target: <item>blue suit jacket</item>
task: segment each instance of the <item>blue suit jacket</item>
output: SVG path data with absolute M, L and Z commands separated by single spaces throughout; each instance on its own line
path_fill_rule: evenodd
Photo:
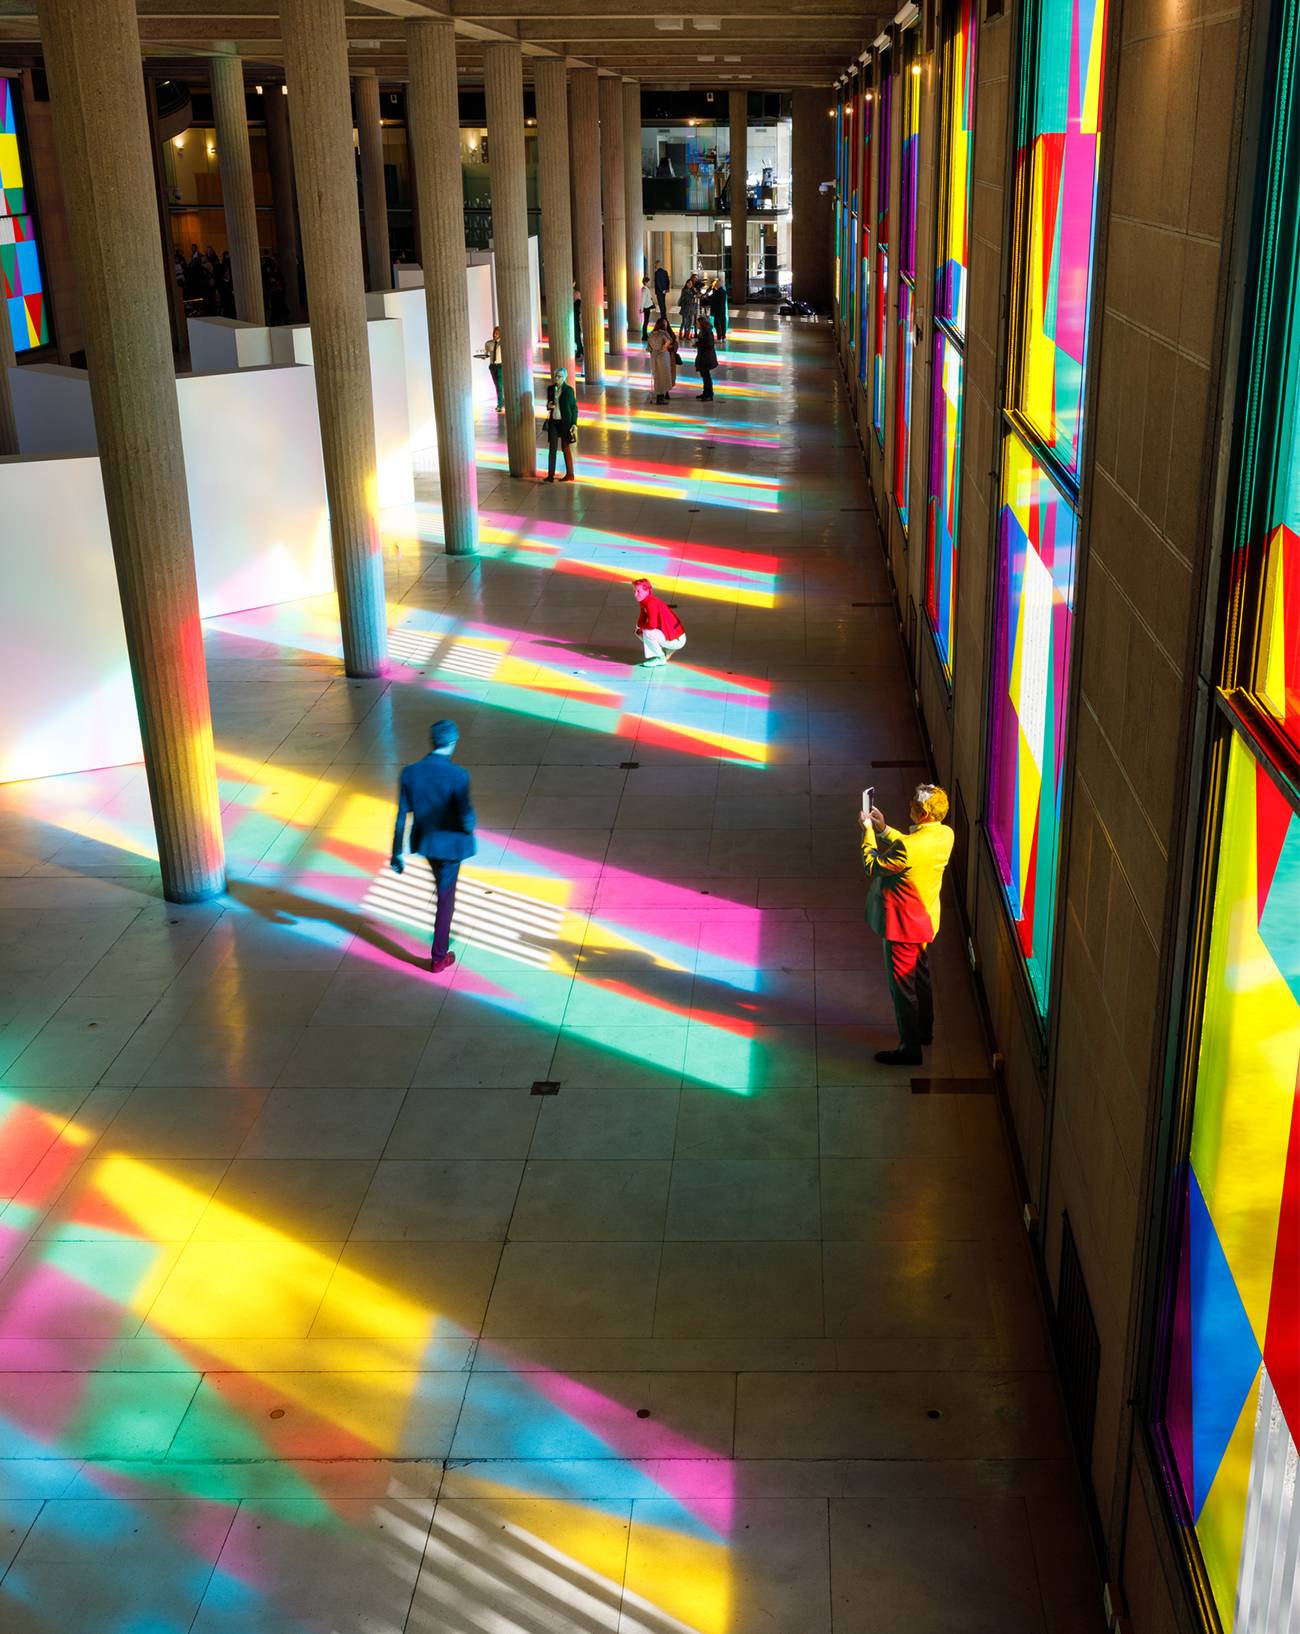
M 431 859 L 462 861 L 475 854 L 475 816 L 470 796 L 470 775 L 445 755 L 432 753 L 404 768 L 400 776 L 397 813 L 392 856 L 400 856 L 405 849 L 405 831 L 408 814 L 412 818 L 410 850 Z

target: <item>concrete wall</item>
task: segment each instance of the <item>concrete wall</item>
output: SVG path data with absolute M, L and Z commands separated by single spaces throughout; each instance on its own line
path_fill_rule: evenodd
M 972 826 L 966 871 L 952 880 L 970 927 L 1013 1139 L 1042 1225 L 1035 1243 L 1054 1296 L 1059 1273 L 1063 1214 L 1069 1215 L 1101 1340 L 1101 1368 L 1089 1478 L 1111 1577 L 1123 1583 L 1140 1634 L 1167 1634 L 1191 1626 L 1162 1494 L 1131 1405 L 1145 1389 L 1138 1367 L 1163 1065 L 1171 1013 L 1174 912 L 1193 886 L 1182 867 L 1183 840 L 1200 807 L 1191 744 L 1200 642 L 1217 593 L 1207 586 L 1219 416 L 1233 385 L 1219 379 L 1227 314 L 1227 246 L 1250 201 L 1238 178 L 1245 29 L 1237 0 L 1206 11 L 1133 0 L 1113 6 L 1105 81 L 1102 176 L 1083 489 L 1057 955 L 1058 997 L 1044 1045 L 1029 1006 L 1004 904 L 981 832 L 983 756 L 1002 397 L 1015 9 L 979 22 L 966 372 L 952 694 L 945 687 L 922 614 L 939 60 L 923 59 L 917 300 L 922 322 L 913 376 L 912 528 L 905 552 L 891 494 L 892 424 L 882 459 L 870 428 L 869 391 L 849 380 L 903 620 L 916 600 L 915 661 L 921 712 L 937 775 L 962 803 Z M 889 293 L 890 347 L 896 344 L 896 281 Z

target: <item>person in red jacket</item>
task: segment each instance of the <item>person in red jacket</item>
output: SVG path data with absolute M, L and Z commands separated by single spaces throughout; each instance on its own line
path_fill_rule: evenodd
M 645 666 L 654 666 L 663 664 L 685 645 L 686 637 L 683 625 L 671 608 L 653 593 L 650 581 L 640 578 L 634 582 L 633 589 L 639 608 L 636 631 L 643 644 Z

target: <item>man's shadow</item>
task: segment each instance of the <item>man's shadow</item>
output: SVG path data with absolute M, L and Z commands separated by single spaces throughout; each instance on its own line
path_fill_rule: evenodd
M 381 921 L 361 911 L 276 887 L 267 887 L 248 880 L 231 880 L 226 894 L 270 924 L 290 927 L 296 920 L 314 920 L 350 933 L 393 960 L 429 974 L 429 954 L 415 954 L 385 930 Z

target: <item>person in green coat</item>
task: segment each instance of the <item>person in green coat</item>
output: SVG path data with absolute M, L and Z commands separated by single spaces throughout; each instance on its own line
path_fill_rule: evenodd
M 547 388 L 546 409 L 546 425 L 548 448 L 548 472 L 545 481 L 554 483 L 557 447 L 562 447 L 565 466 L 565 476 L 559 480 L 570 482 L 574 480 L 573 448 L 576 441 L 576 429 L 578 417 L 576 394 L 568 382 L 566 368 L 558 367 L 553 372 L 552 379 Z

